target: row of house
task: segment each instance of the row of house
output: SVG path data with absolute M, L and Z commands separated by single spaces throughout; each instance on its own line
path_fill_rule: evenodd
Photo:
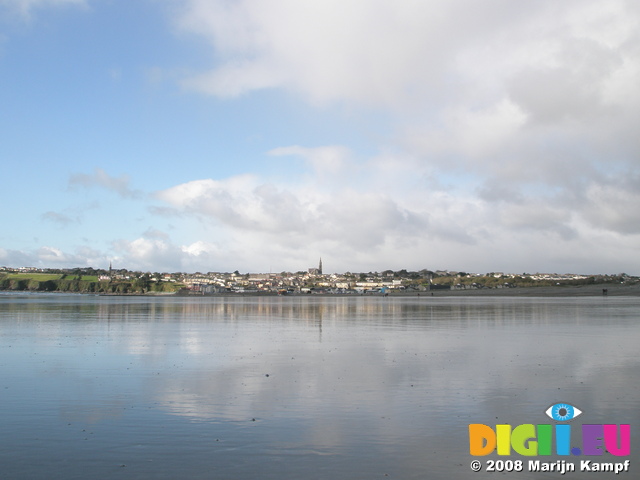
M 204 294 L 229 292 L 244 293 L 256 292 L 299 293 L 359 293 L 382 292 L 393 290 L 404 290 L 410 279 L 394 279 L 390 280 L 372 277 L 362 279 L 358 277 L 335 274 L 327 275 L 300 272 L 296 274 L 291 273 L 271 274 L 251 274 L 243 275 L 214 273 L 185 275 L 180 280 L 190 291 Z

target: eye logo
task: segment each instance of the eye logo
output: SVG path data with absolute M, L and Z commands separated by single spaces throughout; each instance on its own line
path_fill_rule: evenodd
M 549 417 L 556 421 L 568 421 L 572 420 L 581 414 L 582 412 L 580 409 L 567 403 L 558 403 L 549 407 L 545 412 Z

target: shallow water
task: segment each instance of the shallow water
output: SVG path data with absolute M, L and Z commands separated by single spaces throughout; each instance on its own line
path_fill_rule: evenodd
M 1 294 L 0 299 L 0 468 L 5 479 L 100 478 L 145 479 L 359 479 L 382 478 L 409 479 L 493 478 L 500 473 L 471 472 L 468 433 L 469 423 L 499 424 L 554 423 L 543 413 L 549 405 L 563 400 L 581 408 L 585 423 L 630 423 L 632 472 L 611 477 L 633 478 L 633 467 L 640 468 L 637 452 L 640 397 L 640 299 L 636 297 L 531 298 L 319 297 L 117 297 Z M 506 474 L 510 478 L 551 478 L 559 475 L 525 472 Z M 562 478 L 590 478 L 590 473 L 578 472 Z M 608 454 L 602 461 L 619 461 Z M 563 457 L 578 463 L 578 457 Z

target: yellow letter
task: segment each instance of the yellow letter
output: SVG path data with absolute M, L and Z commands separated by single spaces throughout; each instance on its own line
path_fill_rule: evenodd
M 493 429 L 483 424 L 469 424 L 470 454 L 474 456 L 484 456 L 493 452 L 496 445 L 496 437 Z
M 511 437 L 511 425 L 504 424 L 502 425 L 496 425 L 497 447 L 497 451 L 498 455 L 511 455 L 510 435 Z

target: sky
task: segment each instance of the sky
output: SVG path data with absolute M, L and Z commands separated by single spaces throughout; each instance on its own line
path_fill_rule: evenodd
M 540 0 L 525 3 L 508 0 L 164 0 L 0 0 L 0 266 L 123 268 L 155 272 L 295 272 L 316 266 L 321 256 L 325 273 L 439 269 L 484 273 L 640 273 L 640 3 L 630 0 Z

